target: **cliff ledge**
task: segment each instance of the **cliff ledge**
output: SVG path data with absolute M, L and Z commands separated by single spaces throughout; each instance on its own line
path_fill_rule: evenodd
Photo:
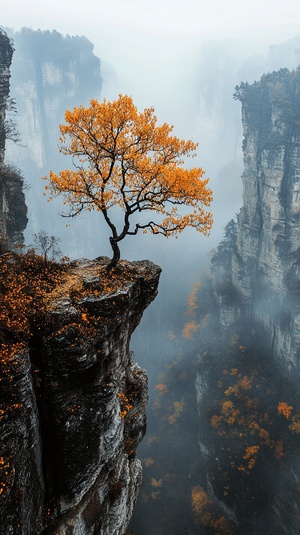
M 119 270 L 105 276 L 106 259 L 100 258 L 94 261 L 82 260 L 73 263 L 47 299 L 42 319 L 34 326 L 28 349 L 11 357 L 10 371 L 13 380 L 6 380 L 3 393 L 6 411 L 1 411 L 0 423 L 3 440 L 0 471 L 1 478 L 0 511 L 2 533 L 30 535 L 97 535 L 122 535 L 128 525 L 141 477 L 141 463 L 135 456 L 136 447 L 143 437 L 146 429 L 147 375 L 133 360 L 129 347 L 131 334 L 140 322 L 144 310 L 156 296 L 160 268 L 149 262 L 121 262 Z

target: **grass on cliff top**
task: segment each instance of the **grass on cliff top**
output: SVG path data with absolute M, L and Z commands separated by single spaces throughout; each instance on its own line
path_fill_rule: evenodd
M 101 258 L 93 261 L 85 260 L 70 262 L 56 262 L 46 261 L 32 250 L 24 254 L 19 254 L 8 252 L 0 256 L 0 337 L 1 355 L 0 360 L 4 361 L 11 360 L 14 354 L 20 353 L 26 347 L 34 329 L 43 319 L 48 311 L 61 299 L 69 299 L 75 303 L 87 296 L 96 297 L 113 294 L 125 288 L 140 276 L 140 270 L 128 261 L 120 261 L 117 266 L 109 271 L 106 268 L 109 259 Z
M 92 261 L 88 260 L 71 262 L 62 276 L 60 282 L 47 297 L 47 302 L 49 306 L 55 301 L 68 297 L 75 301 L 88 296 L 99 297 L 115 293 L 125 288 L 139 276 L 137 268 L 132 264 L 126 261 L 120 261 L 116 267 L 107 271 L 107 263 L 102 258 Z

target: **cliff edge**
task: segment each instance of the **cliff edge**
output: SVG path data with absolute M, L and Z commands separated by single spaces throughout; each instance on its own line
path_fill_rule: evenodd
M 1 434 L 3 441 L 0 462 L 0 505 L 1 533 L 31 535 L 100 535 L 123 535 L 129 522 L 141 477 L 141 465 L 135 454 L 136 447 L 143 437 L 146 429 L 147 375 L 133 360 L 129 347 L 131 334 L 140 322 L 144 310 L 156 296 L 160 268 L 147 261 L 128 263 L 122 261 L 117 272 L 105 273 L 106 260 L 100 258 L 94 261 L 82 260 L 71 264 L 44 299 L 44 306 L 37 312 L 38 320 L 31 322 L 29 344 L 21 350 L 3 355 L 1 362 L 2 397 L 0 415 Z

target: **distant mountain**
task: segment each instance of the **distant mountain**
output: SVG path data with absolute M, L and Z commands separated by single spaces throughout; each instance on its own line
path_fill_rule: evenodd
M 26 198 L 29 214 L 29 223 L 27 229 L 27 242 L 32 244 L 32 233 L 45 230 L 62 238 L 62 249 L 68 254 L 88 254 L 88 235 L 92 234 L 93 223 L 90 218 L 75 222 L 70 230 L 65 228 L 66 221 L 58 216 L 63 210 L 61 201 L 47 202 L 44 196 L 44 183 L 41 176 L 48 174 L 50 169 L 58 170 L 59 166 L 66 166 L 58 151 L 59 131 L 58 125 L 63 122 L 65 111 L 79 105 L 88 105 L 90 98 L 100 98 L 102 84 L 100 60 L 94 55 L 92 43 L 82 36 L 63 36 L 56 31 L 35 31 L 25 28 L 16 33 L 10 33 L 15 48 L 11 72 L 11 96 L 16 100 L 17 112 L 15 119 L 21 140 L 19 144 L 7 143 L 6 158 L 21 169 L 27 184 Z M 84 246 L 79 248 L 80 241 Z

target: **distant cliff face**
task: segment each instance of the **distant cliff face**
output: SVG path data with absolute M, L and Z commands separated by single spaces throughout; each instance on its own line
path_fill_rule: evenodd
M 23 190 L 23 179 L 19 172 L 15 168 L 4 165 L 4 159 L 6 146 L 7 136 L 6 108 L 10 93 L 10 69 L 13 53 L 12 45 L 10 40 L 5 34 L 0 32 L 0 217 L 1 245 L 2 249 L 7 244 L 12 247 L 24 242 L 23 232 L 26 227 L 27 221 L 26 215 L 27 211 Z
M 300 277 L 299 264 L 300 242 L 300 98 L 300 70 L 289 72 L 286 68 L 262 77 L 261 81 L 252 85 L 242 84 L 238 91 L 238 96 L 242 102 L 242 117 L 244 133 L 243 149 L 244 153 L 243 194 L 243 206 L 238 217 L 238 235 L 231 259 L 230 276 L 234 289 L 239 295 L 239 313 L 250 317 L 258 322 L 264 330 L 274 357 L 289 371 L 299 373 L 300 345 L 300 316 L 299 299 Z M 220 281 L 225 274 L 220 262 L 219 266 L 223 274 L 215 269 L 216 279 Z
M 91 98 L 96 98 L 100 95 L 101 87 L 100 61 L 93 53 L 93 46 L 85 37 L 73 36 L 64 37 L 56 31 L 34 31 L 24 28 L 19 32 L 12 34 L 15 49 L 12 67 L 11 92 L 17 103 L 17 125 L 21 136 L 23 147 L 18 148 L 11 146 L 8 151 L 9 159 L 18 159 L 18 165 L 26 174 L 39 172 L 52 166 L 57 158 L 57 147 L 59 131 L 58 126 L 64 119 L 65 111 L 81 104 L 86 105 Z
M 6 106 L 7 100 L 9 96 L 9 91 L 10 69 L 12 58 L 13 53 L 13 49 L 11 43 L 9 39 L 5 34 L 0 32 L 0 163 L 3 163 L 4 159 L 5 143 L 5 128 Z
M 208 341 L 200 340 L 201 352 L 196 382 L 200 427 L 199 441 L 205 474 L 207 492 L 216 509 L 222 512 L 232 524 L 232 533 L 252 535 L 267 530 L 288 535 L 297 535 L 299 528 L 299 432 L 293 426 L 300 412 L 298 390 L 300 347 L 299 262 L 300 242 L 300 69 L 290 72 L 286 68 L 263 77 L 252 85 L 242 84 L 237 88 L 236 96 L 242 103 L 244 169 L 243 178 L 243 203 L 237 222 L 231 221 L 225 229 L 224 237 L 212 259 L 212 284 L 217 306 L 209 316 L 210 328 Z M 288 404 L 292 412 L 281 418 L 280 407 Z
M 8 142 L 6 152 L 7 160 L 21 169 L 28 187 L 26 191 L 26 201 L 30 217 L 26 231 L 26 240 L 29 245 L 33 243 L 33 234 L 42 230 L 60 237 L 62 248 L 67 255 L 74 257 L 85 256 L 94 257 L 97 253 L 87 246 L 92 237 L 95 220 L 88 216 L 72 223 L 71 229 L 66 229 L 66 221 L 58 216 L 65 211 L 62 203 L 59 199 L 50 204 L 43 195 L 45 184 L 41 178 L 51 170 L 58 171 L 71 164 L 58 152 L 59 134 L 59 124 L 64 122 L 65 111 L 75 106 L 88 105 L 91 98 L 100 99 L 102 82 L 99 59 L 93 54 L 93 45 L 83 36 L 63 36 L 55 31 L 35 31 L 24 28 L 19 32 L 11 34 L 15 49 L 11 71 L 11 96 L 16 100 L 17 112 L 15 119 L 21 140 L 19 144 Z
M 8 374 L 4 386 L 3 410 L 0 414 L 3 441 L 0 467 L 1 485 L 0 508 L 3 533 L 17 534 L 20 528 L 24 535 L 77 535 L 123 535 L 129 522 L 141 477 L 141 463 L 135 456 L 135 451 L 145 432 L 146 424 L 145 411 L 147 400 L 147 377 L 145 371 L 133 362 L 129 346 L 131 334 L 140 321 L 144 310 L 156 296 L 160 269 L 149 262 L 122 263 L 127 275 L 118 289 L 103 288 L 101 273 L 105 266 L 99 261 L 81 261 L 74 264 L 65 281 L 61 281 L 48 298 L 47 312 L 32 337 L 28 349 L 6 363 Z

